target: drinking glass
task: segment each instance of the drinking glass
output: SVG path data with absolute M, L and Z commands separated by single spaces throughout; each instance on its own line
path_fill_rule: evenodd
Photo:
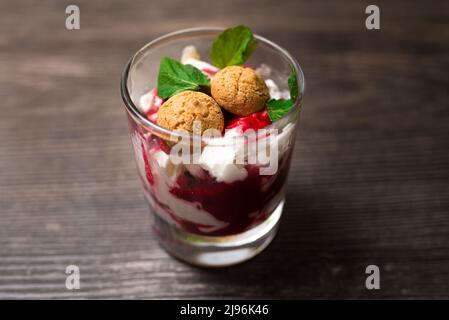
M 270 173 L 262 173 L 261 167 L 267 167 L 267 162 L 248 162 L 248 150 L 244 155 L 244 163 L 236 164 L 226 163 L 225 172 L 241 176 L 235 181 L 230 182 L 212 175 L 202 163 L 174 164 L 169 155 L 175 143 L 187 137 L 181 133 L 164 129 L 148 119 L 138 107 L 141 97 L 157 86 L 157 78 L 160 59 L 165 56 L 179 58 L 183 47 L 191 45 L 195 46 L 203 58 L 207 57 L 213 41 L 223 29 L 217 28 L 197 28 L 177 31 L 163 36 L 147 44 L 132 57 L 124 69 L 121 81 L 121 93 L 125 105 L 138 171 L 153 221 L 152 225 L 159 242 L 168 252 L 180 259 L 198 266 L 217 267 L 232 265 L 249 259 L 263 250 L 272 240 L 277 232 L 284 204 L 286 182 L 295 140 L 304 89 L 304 76 L 298 63 L 285 49 L 262 37 L 254 35 L 258 43 L 256 51 L 245 64 L 255 69 L 262 65 L 269 66 L 271 79 L 283 90 L 288 90 L 288 80 L 293 70 L 297 72 L 299 95 L 291 110 L 280 119 L 267 127 L 269 133 L 262 136 L 257 132 L 256 141 L 271 138 L 266 147 L 274 140 L 277 150 L 269 155 L 271 162 L 275 161 L 277 169 Z M 225 161 L 231 152 L 236 151 L 231 139 L 215 138 L 191 135 L 188 141 L 199 143 L 202 156 L 207 151 L 213 162 Z

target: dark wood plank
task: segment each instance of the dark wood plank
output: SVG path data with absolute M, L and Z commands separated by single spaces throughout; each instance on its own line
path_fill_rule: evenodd
M 0 2 L 0 92 L 2 113 L 0 123 L 0 298 L 242 298 L 449 298 L 449 130 L 448 91 L 449 53 L 448 2 L 377 1 L 381 11 L 381 31 L 367 31 L 364 27 L 366 1 L 250 1 L 243 7 L 238 0 L 214 2 L 214 10 L 196 1 L 75 1 L 81 7 L 81 31 L 67 31 L 64 27 L 64 2 L 15 0 Z M 157 245 L 151 232 L 147 211 L 135 170 L 125 116 L 118 90 L 119 79 L 124 64 L 134 51 L 156 36 L 182 28 L 207 25 L 229 26 L 242 22 L 285 47 L 298 58 L 306 74 L 307 88 L 299 133 L 289 183 L 287 204 L 279 235 L 266 251 L 248 263 L 222 270 L 202 270 L 174 260 Z M 65 266 L 76 263 L 81 267 L 82 289 L 73 293 L 65 289 Z M 381 269 L 381 291 L 365 290 L 365 266 L 376 263 Z

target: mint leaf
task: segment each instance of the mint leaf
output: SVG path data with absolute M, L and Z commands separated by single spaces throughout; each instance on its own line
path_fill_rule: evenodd
M 213 64 L 219 68 L 223 68 L 227 66 L 238 65 L 242 65 L 252 54 L 256 48 L 257 42 L 254 38 L 253 34 L 249 28 L 240 24 L 239 26 L 227 29 L 220 33 L 216 40 L 213 43 L 210 56 Z
M 243 59 L 242 64 L 247 60 L 248 60 L 250 56 L 254 53 L 258 42 L 254 39 L 254 37 L 251 32 L 252 38 L 252 39 L 247 46 L 246 51 L 245 49 L 242 55 Z
M 293 101 L 290 99 L 270 99 L 267 103 L 267 111 L 270 118 L 273 122 L 280 119 L 281 118 L 289 111 L 293 104 Z
M 295 102 L 298 96 L 298 88 L 297 75 L 296 71 L 292 66 L 292 73 L 288 80 L 288 86 L 290 91 L 290 95 L 291 99 Z
M 283 117 L 290 109 L 296 101 L 298 97 L 298 88 L 297 75 L 296 71 L 292 66 L 292 73 L 288 80 L 288 85 L 290 92 L 290 99 L 271 99 L 267 102 L 266 107 L 267 105 L 267 111 L 270 118 L 273 122 Z
M 185 65 L 172 58 L 166 57 L 161 59 L 160 64 L 158 78 L 158 96 L 165 99 L 183 91 L 190 90 L 198 91 L 202 86 L 210 86 L 209 79 L 198 69 L 189 64 Z

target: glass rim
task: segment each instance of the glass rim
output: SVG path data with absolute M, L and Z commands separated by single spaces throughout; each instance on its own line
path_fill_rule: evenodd
M 150 131 L 158 133 L 161 136 L 168 136 L 176 139 L 180 138 L 184 139 L 186 138 L 195 140 L 199 139 L 204 142 L 213 141 L 219 139 L 223 139 L 223 137 L 205 137 L 191 134 L 187 134 L 179 131 L 167 129 L 160 126 L 146 118 L 140 111 L 138 107 L 133 102 L 128 89 L 128 82 L 129 72 L 132 66 L 141 53 L 158 44 L 173 37 L 201 32 L 216 32 L 225 30 L 225 28 L 219 27 L 197 27 L 193 28 L 182 29 L 165 34 L 149 42 L 139 49 L 128 61 L 122 73 L 120 85 L 121 95 L 127 111 L 130 116 L 138 123 Z M 297 111 L 301 107 L 305 86 L 305 81 L 303 72 L 298 62 L 287 50 L 273 42 L 261 36 L 254 34 L 255 39 L 273 48 L 281 53 L 290 63 L 296 71 L 298 79 L 298 87 L 299 91 L 298 98 L 288 112 L 281 118 L 264 128 L 265 130 L 278 129 L 287 125 L 284 120 Z

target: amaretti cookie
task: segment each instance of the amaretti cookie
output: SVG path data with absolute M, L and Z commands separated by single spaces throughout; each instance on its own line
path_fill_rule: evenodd
M 201 133 L 208 129 L 215 129 L 222 132 L 224 128 L 224 117 L 220 107 L 215 100 L 206 94 L 195 91 L 185 91 L 175 95 L 166 101 L 160 108 L 157 115 L 157 124 L 160 126 L 170 130 L 177 130 L 182 129 L 192 133 L 194 121 L 199 121 L 201 124 Z
M 222 108 L 237 116 L 243 117 L 259 111 L 264 108 L 266 102 L 269 98 L 269 91 L 263 79 L 251 68 L 239 66 L 228 66 L 218 72 L 213 78 L 211 82 L 211 95 Z

